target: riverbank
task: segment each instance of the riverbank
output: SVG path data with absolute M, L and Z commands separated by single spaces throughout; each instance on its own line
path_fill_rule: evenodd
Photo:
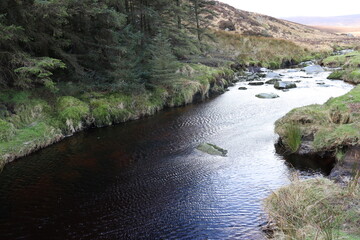
M 152 115 L 166 107 L 176 107 L 191 103 L 195 100 L 204 100 L 212 95 L 221 94 L 234 80 L 234 72 L 229 66 L 219 67 L 209 67 L 199 64 L 185 64 L 178 70 L 178 79 L 170 85 L 155 86 L 150 90 L 135 94 L 114 91 L 94 92 L 87 92 L 73 96 L 62 96 L 50 95 L 38 88 L 33 91 L 4 91 L 0 93 L 1 104 L 0 109 L 1 118 L 0 123 L 0 163 L 1 167 L 17 158 L 25 156 L 33 152 L 59 141 L 68 136 L 91 127 L 102 127 L 137 119 Z M 76 84 L 68 84 L 67 89 L 76 88 Z
M 359 110 L 360 96 L 360 86 L 356 86 L 348 93 L 342 96 L 330 99 L 323 105 L 316 104 L 294 109 L 275 122 L 275 131 L 280 137 L 278 143 L 284 155 L 293 154 L 307 156 L 317 156 L 320 162 L 325 156 L 336 158 L 336 164 L 329 177 L 333 180 L 322 178 L 301 181 L 297 179 L 290 184 L 272 193 L 265 201 L 265 210 L 268 214 L 271 223 L 270 227 L 275 239 L 358 239 L 360 235 L 360 221 L 359 214 L 360 188 L 359 184 L 360 180 L 359 148 L 360 142 L 360 114 Z M 327 67 L 338 68 L 327 79 L 340 79 L 353 84 L 359 84 L 360 77 L 357 73 L 358 69 L 359 53 L 351 51 L 342 55 L 336 55 L 325 58 L 321 63 Z

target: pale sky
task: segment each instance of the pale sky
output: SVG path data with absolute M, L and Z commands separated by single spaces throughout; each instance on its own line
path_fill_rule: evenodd
M 360 14 L 360 0 L 343 0 L 339 1 L 327 0 L 303 0 L 299 1 L 287 0 L 218 0 L 239 9 L 263 14 L 275 17 L 304 16 L 340 16 L 345 15 Z

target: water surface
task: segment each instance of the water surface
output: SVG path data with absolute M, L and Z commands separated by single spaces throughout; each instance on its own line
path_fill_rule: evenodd
M 284 162 L 284 158 L 275 152 L 274 144 L 277 138 L 273 131 L 275 121 L 293 108 L 314 103 L 322 103 L 332 96 L 339 96 L 350 90 L 351 86 L 340 81 L 324 80 L 329 73 L 322 73 L 311 78 L 301 78 L 307 74 L 300 72 L 289 73 L 281 69 L 288 79 L 302 81 L 297 88 L 287 92 L 275 90 L 271 85 L 249 86 L 245 83 L 239 83 L 228 92 L 214 99 L 180 108 L 166 110 L 152 117 L 115 126 L 87 131 L 76 135 L 57 144 L 7 165 L 0 175 L 0 239 L 225 239 L 265 239 L 258 225 L 265 221 L 261 201 L 273 190 L 288 183 L 292 167 Z M 198 151 L 194 148 L 201 142 L 210 142 L 228 150 L 228 157 L 211 156 Z M 314 163 L 300 164 L 303 176 L 311 176 L 321 173 L 321 167 Z M 262 92 L 274 92 L 281 96 L 276 99 L 259 99 L 254 96 Z M 247 85 L 248 90 L 241 91 L 236 88 Z M 326 85 L 317 85 L 321 79 Z

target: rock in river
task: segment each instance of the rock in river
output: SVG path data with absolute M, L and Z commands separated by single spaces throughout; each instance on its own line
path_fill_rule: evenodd
M 256 97 L 266 99 L 272 99 L 280 97 L 276 94 L 274 93 L 259 93 L 261 94 L 257 94 Z
M 324 72 L 324 70 L 321 66 L 317 65 L 311 65 L 313 66 L 308 66 L 304 68 L 305 72 L 309 74 L 320 73 L 320 72 Z
M 249 85 L 257 86 L 264 85 L 264 82 L 250 82 Z
M 279 89 L 286 89 L 295 88 L 298 86 L 293 82 L 287 81 L 284 81 L 280 82 L 276 82 L 275 81 L 274 88 Z
M 283 80 L 275 78 L 270 80 L 269 80 L 264 83 L 269 84 L 275 84 L 275 82 L 279 82 Z
M 247 90 L 247 88 L 245 87 L 240 87 L 237 89 L 242 90 Z
M 280 74 L 273 72 L 269 72 L 266 74 L 266 78 L 279 78 L 282 76 Z
M 203 152 L 207 153 L 211 155 L 214 155 L 226 157 L 226 155 L 228 151 L 217 146 L 209 143 L 202 143 L 196 148 L 199 150 Z

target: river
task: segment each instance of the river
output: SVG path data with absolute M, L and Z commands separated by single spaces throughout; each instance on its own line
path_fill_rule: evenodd
M 85 131 L 47 148 L 7 165 L 0 175 L 0 239 L 183 239 L 265 239 L 259 227 L 265 220 L 261 201 L 273 190 L 288 183 L 294 168 L 275 152 L 274 144 L 278 138 L 274 133 L 274 122 L 293 108 L 314 103 L 324 103 L 329 97 L 343 95 L 353 87 L 343 82 L 326 80 L 328 72 L 317 74 L 308 79 L 305 72 L 289 72 L 285 69 L 276 71 L 285 75 L 284 79 L 301 80 L 297 88 L 286 92 L 275 90 L 272 85 L 249 86 L 244 82 L 237 83 L 230 91 L 213 99 L 179 108 L 168 109 L 148 118 L 115 126 Z M 201 142 L 210 142 L 228 150 L 228 157 L 211 156 L 194 149 Z M 328 171 L 313 163 L 299 164 L 302 177 L 310 177 Z M 259 99 L 254 95 L 262 92 L 276 92 L 281 98 L 273 99 Z M 243 91 L 237 89 L 245 85 L 249 90 Z M 318 85 L 320 80 L 326 85 Z

